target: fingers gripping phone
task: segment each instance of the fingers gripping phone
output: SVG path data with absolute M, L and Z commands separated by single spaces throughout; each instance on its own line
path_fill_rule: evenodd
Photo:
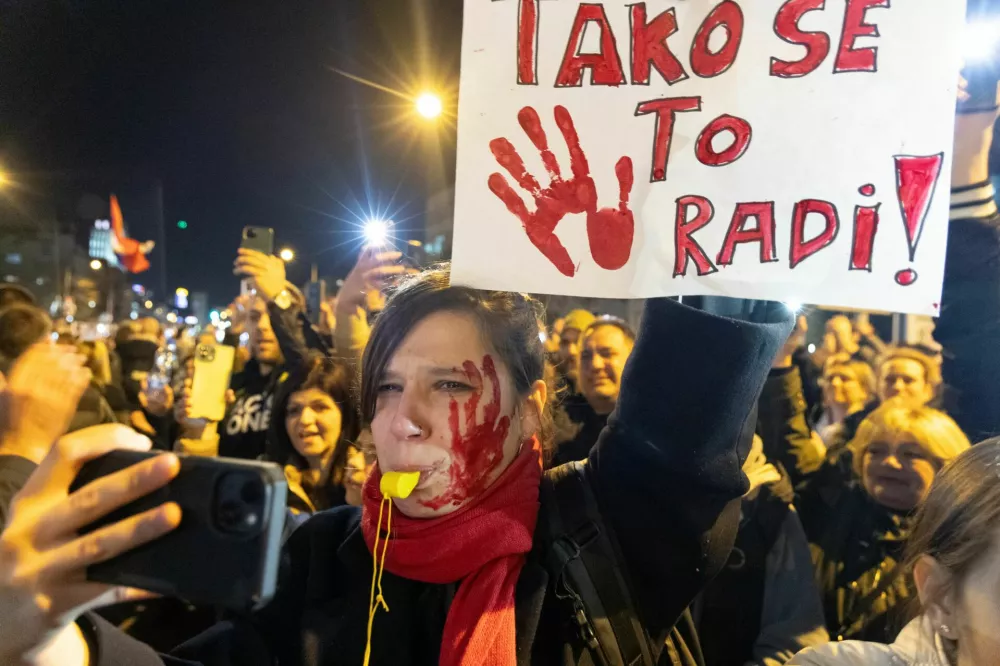
M 217 422 L 223 420 L 226 408 L 225 395 L 229 386 L 231 372 L 234 364 L 235 348 L 224 345 L 198 345 L 195 351 L 194 362 L 194 370 L 191 391 L 192 418 L 202 418 Z
M 139 588 L 197 603 L 219 605 L 237 611 L 248 611 L 267 603 L 273 596 L 277 580 L 282 532 L 285 518 L 287 484 L 281 467 L 273 464 L 231 459 L 178 455 L 182 465 L 178 476 L 166 486 L 107 515 L 80 530 L 80 534 L 85 534 L 170 501 L 176 502 L 182 509 L 181 523 L 176 529 L 157 539 L 111 559 L 88 567 L 87 579 L 91 581 Z M 71 493 L 95 480 L 157 455 L 156 453 L 118 450 L 86 463 L 71 486 Z

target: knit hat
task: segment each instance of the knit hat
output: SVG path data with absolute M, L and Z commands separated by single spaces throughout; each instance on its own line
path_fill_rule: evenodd
M 565 317 L 563 331 L 574 329 L 583 332 L 595 321 L 596 317 L 589 311 L 581 309 L 577 309 L 568 313 Z

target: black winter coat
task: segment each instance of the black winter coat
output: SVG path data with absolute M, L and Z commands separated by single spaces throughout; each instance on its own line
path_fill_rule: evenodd
M 701 588 L 726 561 L 739 524 L 740 499 L 749 486 L 741 468 L 756 422 L 755 405 L 771 362 L 791 330 L 792 320 L 780 305 L 757 303 L 755 316 L 770 323 L 750 323 L 710 315 L 662 298 L 648 301 L 642 329 L 624 375 L 619 403 L 589 460 L 589 477 L 602 514 L 616 533 L 639 618 L 658 646 Z M 269 666 L 360 664 L 364 653 L 372 560 L 359 529 L 359 509 L 343 507 L 314 516 L 294 533 L 287 545 L 288 563 L 274 601 L 255 616 L 218 626 L 164 658 L 98 621 L 80 623 L 96 649 L 94 666 L 181 664 Z M 406 580 L 386 572 L 381 585 L 392 612 L 376 616 L 371 664 L 396 666 L 436 664 L 447 610 L 458 584 L 436 585 Z M 545 554 L 536 551 L 528 555 L 517 584 L 515 609 L 518 664 L 585 666 L 594 662 L 570 622 L 543 565 Z

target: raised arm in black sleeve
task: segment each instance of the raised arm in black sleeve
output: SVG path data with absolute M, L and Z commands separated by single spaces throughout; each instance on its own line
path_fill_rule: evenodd
M 756 403 L 772 362 L 793 327 L 792 313 L 778 304 L 754 303 L 752 313 L 761 324 L 713 315 L 664 299 L 648 300 L 636 346 L 626 366 L 618 405 L 590 458 L 596 494 L 603 514 L 616 532 L 643 623 L 655 638 L 665 634 L 703 586 L 723 564 L 732 546 L 739 520 L 739 499 L 748 487 L 741 466 L 751 441 L 756 419 Z M 752 310 L 734 300 L 737 312 Z
M 758 428 L 768 460 L 783 466 L 796 486 L 800 485 L 821 468 L 825 461 L 825 447 L 813 434 L 807 418 L 807 403 L 804 395 L 800 369 L 793 364 L 790 368 L 772 369 L 765 383 L 759 403 Z

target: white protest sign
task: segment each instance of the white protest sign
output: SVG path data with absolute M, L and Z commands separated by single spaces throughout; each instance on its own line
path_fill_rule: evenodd
M 939 313 L 947 228 L 952 137 L 965 3 L 961 0 L 622 0 L 586 3 L 575 0 L 466 0 L 459 112 L 453 280 L 476 287 L 621 299 L 701 293 L 930 314 Z

